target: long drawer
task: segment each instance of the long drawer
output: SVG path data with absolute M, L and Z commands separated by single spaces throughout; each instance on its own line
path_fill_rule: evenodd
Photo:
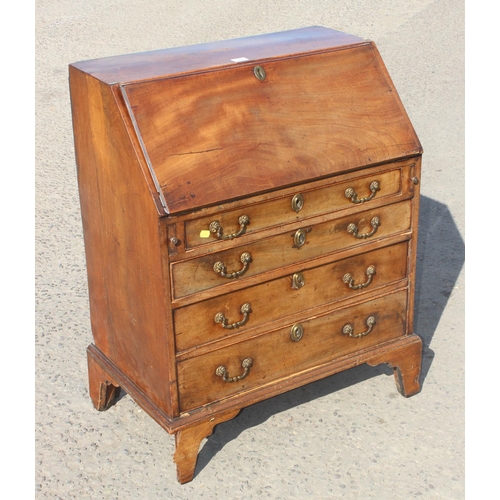
M 315 225 L 307 225 L 295 231 L 286 231 L 276 236 L 219 252 L 213 253 L 189 260 L 172 263 L 173 297 L 178 298 L 225 284 L 230 280 L 241 279 L 271 270 L 305 261 L 343 249 L 358 246 L 368 241 L 373 241 L 390 235 L 409 230 L 411 226 L 411 200 L 405 201 L 361 212 Z
M 293 313 L 298 313 L 313 307 L 350 297 L 354 297 L 365 291 L 373 291 L 383 286 L 406 278 L 408 243 L 404 242 L 364 253 L 347 259 L 309 269 L 297 268 L 293 274 L 275 280 L 187 306 L 174 311 L 174 321 L 176 337 L 176 348 L 178 352 L 261 326 L 271 321 L 283 318 Z
M 178 363 L 178 379 L 181 411 L 187 411 L 230 396 L 262 386 L 316 367 L 340 357 L 378 344 L 403 335 L 405 331 L 407 294 L 406 289 L 362 303 L 309 319 L 285 327 Z
M 246 206 L 223 211 L 185 222 L 186 248 L 195 247 L 211 241 L 239 238 L 244 239 L 246 235 L 281 224 L 295 222 L 326 213 L 331 213 L 357 205 L 367 204 L 398 195 L 409 190 L 411 161 L 403 163 L 386 165 L 384 170 L 378 167 L 365 170 L 362 174 L 356 173 L 344 180 L 331 183 L 325 186 L 304 186 L 274 199 L 252 203 L 252 199 L 246 200 Z

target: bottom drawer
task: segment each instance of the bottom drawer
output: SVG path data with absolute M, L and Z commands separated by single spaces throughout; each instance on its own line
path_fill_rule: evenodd
M 334 360 L 340 357 L 378 344 L 405 334 L 406 326 L 406 289 L 368 301 L 314 317 L 230 346 L 179 362 L 178 367 L 178 377 L 181 411 L 186 411 L 290 376 Z

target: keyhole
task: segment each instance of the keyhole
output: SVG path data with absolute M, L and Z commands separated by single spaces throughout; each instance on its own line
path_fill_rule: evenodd
M 255 66 L 254 69 L 254 74 L 259 81 L 264 81 L 266 77 L 266 73 L 263 67 L 261 66 Z

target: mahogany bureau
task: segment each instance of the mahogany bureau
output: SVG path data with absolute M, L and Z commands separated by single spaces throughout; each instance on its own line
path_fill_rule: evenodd
M 175 434 L 177 475 L 182 484 L 193 478 L 200 443 L 220 423 L 236 416 L 243 407 L 360 364 L 391 364 L 399 391 L 407 397 L 419 392 L 422 342 L 413 331 L 413 316 L 420 172 L 422 148 L 374 43 L 328 28 L 312 27 L 273 34 L 75 63 L 69 67 L 76 159 L 86 255 L 93 343 L 88 347 L 89 391 L 95 408 L 105 411 L 121 387 L 166 431 Z

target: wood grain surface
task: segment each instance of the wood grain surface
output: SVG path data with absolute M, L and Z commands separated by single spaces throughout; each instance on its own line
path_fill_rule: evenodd
M 201 302 L 174 311 L 174 317 L 176 336 L 176 349 L 180 351 L 212 342 L 228 336 L 237 336 L 260 327 L 265 328 L 265 324 L 314 307 L 344 299 L 357 297 L 365 292 L 376 290 L 385 285 L 405 278 L 407 270 L 406 260 L 408 251 L 408 243 L 404 242 L 393 246 L 385 247 L 336 262 L 303 271 L 302 275 L 305 283 L 301 288 L 293 288 L 293 276 L 289 275 L 285 277 Z M 242 320 L 241 307 L 246 302 L 252 307 L 248 322 L 239 328 L 226 329 L 214 321 L 215 314 L 221 312 L 228 318 L 229 324 Z M 351 273 L 357 285 L 367 281 L 366 271 L 370 265 L 375 267 L 375 274 L 370 285 L 358 290 L 351 289 L 343 280 L 345 273 Z M 297 272 L 301 272 L 301 268 L 297 266 Z
M 264 384 L 269 384 L 287 376 L 313 368 L 345 355 L 389 340 L 405 334 L 406 321 L 406 289 L 395 294 L 383 296 L 374 300 L 314 318 L 305 318 L 301 323 L 304 329 L 304 336 L 299 342 L 293 342 L 290 337 L 290 324 L 278 330 L 179 363 L 178 367 L 180 402 L 182 412 Z M 218 366 L 224 365 L 231 377 L 240 375 L 243 371 L 241 364 L 245 358 L 251 358 L 253 363 L 248 376 L 240 381 L 232 383 L 225 382 L 215 373 Z M 361 338 L 351 338 L 341 333 L 345 324 L 352 324 L 356 334 L 367 330 L 366 321 L 369 316 L 374 316 L 376 321 L 371 333 Z
M 352 175 L 352 179 L 342 182 L 335 182 L 322 188 L 312 189 L 302 185 L 295 193 L 303 198 L 303 207 L 298 211 L 294 211 L 292 204 L 293 195 L 278 198 L 264 203 L 250 205 L 244 209 L 225 211 L 221 210 L 216 217 L 212 215 L 195 220 L 188 220 L 185 225 L 186 241 L 187 248 L 207 243 L 208 238 L 212 241 L 218 237 L 212 233 L 207 237 L 206 232 L 213 220 L 217 220 L 223 229 L 223 237 L 239 230 L 238 220 L 241 215 L 247 215 L 250 221 L 244 234 L 247 236 L 257 231 L 286 223 L 302 220 L 325 213 L 333 213 L 353 206 L 351 200 L 344 195 L 347 188 L 352 188 L 360 198 L 371 195 L 370 184 L 374 181 L 378 181 L 380 190 L 375 193 L 373 201 L 382 199 L 399 194 L 404 190 L 408 190 L 407 174 L 409 169 L 399 166 L 391 170 L 368 172 Z M 244 235 L 241 240 L 247 239 Z M 364 206 L 369 206 L 367 201 Z
M 262 63 L 267 75 L 263 82 L 254 76 L 254 65 L 245 63 L 236 67 L 132 84 L 125 87 L 137 129 L 145 146 L 145 152 L 165 197 L 169 214 L 174 214 L 323 177 L 334 173 L 418 154 L 421 147 L 374 43 L 358 47 L 266 62 Z
M 294 243 L 295 231 L 285 231 L 279 235 L 225 251 L 213 253 L 194 259 L 176 263 L 172 265 L 173 294 L 176 298 L 224 285 L 228 280 L 213 270 L 215 262 L 223 262 L 230 274 L 243 269 L 241 255 L 248 251 L 252 258 L 247 270 L 242 276 L 233 280 L 241 280 L 274 269 L 308 260 L 346 248 L 365 245 L 370 242 L 399 232 L 408 231 L 411 226 L 411 201 L 406 201 L 378 208 L 315 225 L 308 225 L 303 228 L 306 232 L 306 243 L 299 249 Z M 360 234 L 370 233 L 373 229 L 371 222 L 374 217 L 379 217 L 380 225 L 372 238 L 358 239 L 347 231 L 348 224 L 354 223 L 358 228 Z
M 342 47 L 367 43 L 360 37 L 320 26 L 313 26 L 297 29 L 233 39 L 223 40 L 194 45 L 169 48 L 142 53 L 126 54 L 83 61 L 72 64 L 77 68 L 110 85 L 158 78 L 168 76 L 177 76 L 181 74 L 237 65 L 236 60 L 243 58 L 249 61 L 275 58 L 327 50 L 335 50 Z
M 158 216 L 153 199 L 131 143 L 117 102 L 111 88 L 71 67 L 70 78 L 78 179 L 86 256 L 92 330 L 95 344 L 160 407 L 172 415 L 172 396 L 170 385 L 157 383 L 159 379 L 168 380 L 172 363 L 168 363 L 169 333 L 166 326 L 168 289 L 164 285 L 161 257 Z
M 229 51 L 227 43 L 199 47 L 194 57 L 189 48 L 70 65 L 70 82 L 78 178 L 87 263 L 93 343 L 88 347 L 89 391 L 94 406 L 101 411 L 110 407 L 122 386 L 166 431 L 177 434 L 175 458 L 180 483 L 192 480 L 200 442 L 211 433 L 214 426 L 235 416 L 243 406 L 364 362 L 390 362 L 397 372 L 397 385 L 406 396 L 419 391 L 421 345 L 412 336 L 416 241 L 421 147 L 374 44 L 343 33 L 315 28 L 236 41 Z M 249 50 L 247 60 L 222 61 L 244 47 Z M 302 195 L 301 207 L 295 210 L 291 200 L 296 193 Z M 215 220 L 222 229 L 218 235 L 209 229 Z M 352 200 L 345 194 L 348 188 L 357 194 Z M 261 74 L 254 71 L 258 55 Z

